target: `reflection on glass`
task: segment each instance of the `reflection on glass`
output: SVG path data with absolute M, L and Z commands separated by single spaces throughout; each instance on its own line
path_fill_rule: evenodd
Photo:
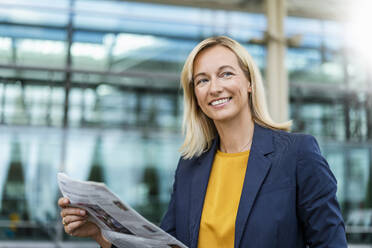
M 161 208 L 160 193 L 160 184 L 159 179 L 158 170 L 155 166 L 149 165 L 144 168 L 141 185 L 144 187 L 144 195 L 143 197 L 147 200 L 142 204 L 137 206 L 138 210 L 142 212 L 145 217 L 154 223 L 160 223 L 163 208 Z
M 7 239 L 19 238 L 27 235 L 28 231 L 22 228 L 18 228 L 17 224 L 21 221 L 28 221 L 29 219 L 25 190 L 25 184 L 23 167 L 22 162 L 22 157 L 20 145 L 16 137 L 11 146 L 11 152 L 10 163 L 2 194 L 1 211 L 1 218 L 9 221 L 9 226 L 4 229 L 2 233 Z
M 371 231 L 372 223 L 372 207 L 370 203 L 370 187 L 370 166 L 372 163 L 371 159 L 372 155 L 372 148 L 367 149 L 350 149 L 346 151 L 346 158 L 351 166 L 348 169 L 347 173 L 345 175 L 347 183 L 348 181 L 345 206 L 346 208 L 346 222 L 348 233 L 347 235 L 349 242 L 357 243 L 372 244 L 372 238 Z
M 0 67 L 0 240 L 29 239 L 60 240 L 54 228 L 61 228 L 55 202 L 59 195 L 54 175 L 60 169 L 77 179 L 105 182 L 119 197 L 133 206 L 152 221 L 158 223 L 167 206 L 178 156 L 177 149 L 181 143 L 182 105 L 178 76 L 188 53 L 203 37 L 221 34 L 229 35 L 243 43 L 263 72 L 266 66 L 266 45 L 248 43 L 252 38 L 263 39 L 267 24 L 264 15 L 251 13 L 121 1 L 75 0 L 74 4 L 71 51 L 68 51 L 68 36 L 69 0 L 53 1 L 2 0 L 0 4 L 0 15 L 5 20 L 0 26 L 0 64 L 7 66 L 27 66 L 44 68 L 40 70 Z M 362 60 L 346 51 L 342 34 L 344 30 L 340 23 L 314 19 L 287 17 L 286 22 L 286 37 L 300 35 L 302 42 L 298 47 L 288 47 L 286 60 L 290 83 L 291 116 L 294 121 L 293 131 L 313 134 L 317 137 L 339 185 L 338 195 L 349 230 L 349 241 L 371 244 L 371 219 L 372 207 L 371 144 L 368 140 L 371 123 L 369 104 L 370 74 Z M 64 113 L 66 75 L 71 77 L 68 108 L 68 129 L 61 129 Z M 71 52 L 73 73 L 68 75 L 67 52 Z M 345 86 L 347 91 L 341 91 L 324 85 Z M 140 73 L 135 77 L 123 76 L 116 73 Z M 165 79 L 157 77 L 159 73 L 174 76 Z M 45 70 L 57 68 L 61 71 Z
M 0 59 L 0 63 L 5 64 L 12 63 L 12 56 L 11 51 L 12 53 L 11 47 L 12 43 L 12 39 L 7 37 L 0 37 L 0 55 L 1 53 Z
M 102 182 L 106 181 L 104 179 L 104 170 L 103 170 L 101 153 L 102 149 L 101 145 L 102 139 L 100 135 L 98 135 L 96 139 L 96 142 L 93 154 L 92 164 L 90 170 L 88 178 L 88 181 Z
M 365 202 L 364 204 L 366 208 L 372 209 L 372 169 L 370 168 L 369 168 L 367 189 L 366 191 Z
M 63 41 L 46 40 L 28 39 L 18 39 L 16 45 L 16 62 L 15 64 L 19 65 L 40 66 L 42 67 L 46 65 L 53 68 L 63 67 L 65 65 L 66 51 L 66 43 Z

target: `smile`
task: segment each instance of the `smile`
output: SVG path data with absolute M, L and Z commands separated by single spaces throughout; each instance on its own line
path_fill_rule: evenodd
M 228 98 L 224 98 L 212 101 L 210 104 L 210 105 L 214 106 L 222 104 L 229 102 L 232 98 L 233 97 L 226 97 Z

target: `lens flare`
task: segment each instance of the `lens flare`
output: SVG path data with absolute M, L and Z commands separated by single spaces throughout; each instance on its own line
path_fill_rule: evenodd
M 348 22 L 346 26 L 346 32 L 347 42 L 348 46 L 352 48 L 352 50 L 358 53 L 357 55 L 364 59 L 368 64 L 368 66 L 372 68 L 372 34 L 370 25 L 372 22 L 372 16 L 371 12 L 372 8 L 372 0 L 363 0 L 361 1 L 356 1 L 355 4 L 351 6 L 350 11 L 350 17 Z

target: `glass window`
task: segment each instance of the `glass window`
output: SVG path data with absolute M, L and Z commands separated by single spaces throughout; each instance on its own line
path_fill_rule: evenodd
M 264 40 L 267 23 L 265 15 L 246 12 L 123 1 L 71 0 L 1 0 L 0 12 L 3 22 L 0 29 L 0 240 L 46 240 L 61 241 L 54 227 L 61 228 L 56 201 L 59 195 L 55 175 L 57 171 L 64 171 L 77 179 L 103 181 L 118 195 L 155 223 L 159 223 L 168 203 L 175 169 L 179 154 L 177 150 L 182 142 L 181 130 L 183 109 L 183 97 L 180 91 L 179 78 L 185 59 L 194 46 L 205 37 L 217 35 L 228 35 L 242 43 L 253 57 L 261 71 L 265 72 L 267 48 L 257 40 Z M 290 90 L 291 117 L 294 121 L 293 131 L 313 134 L 317 137 L 339 184 L 338 195 L 348 227 L 363 221 L 372 207 L 369 190 L 371 182 L 371 147 L 367 140 L 370 123 L 368 104 L 370 82 L 369 67 L 345 44 L 343 24 L 339 22 L 287 16 L 285 23 L 286 38 L 300 38 L 300 44 L 288 46 L 286 57 Z M 67 127 L 63 127 L 66 88 L 66 79 L 70 84 Z M 347 237 L 356 242 L 367 242 L 363 235 Z M 69 26 L 70 16 L 72 21 L 71 46 L 69 50 Z M 63 240 L 84 241 L 64 235 Z M 69 51 L 71 56 L 71 66 L 67 61 Z

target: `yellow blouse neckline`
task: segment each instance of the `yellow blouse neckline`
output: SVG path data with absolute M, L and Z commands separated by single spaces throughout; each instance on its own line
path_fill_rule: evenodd
M 236 153 L 226 153 L 219 150 L 217 150 L 217 154 L 218 156 L 229 157 L 236 157 L 249 155 L 250 151 L 250 150 L 245 151 Z

